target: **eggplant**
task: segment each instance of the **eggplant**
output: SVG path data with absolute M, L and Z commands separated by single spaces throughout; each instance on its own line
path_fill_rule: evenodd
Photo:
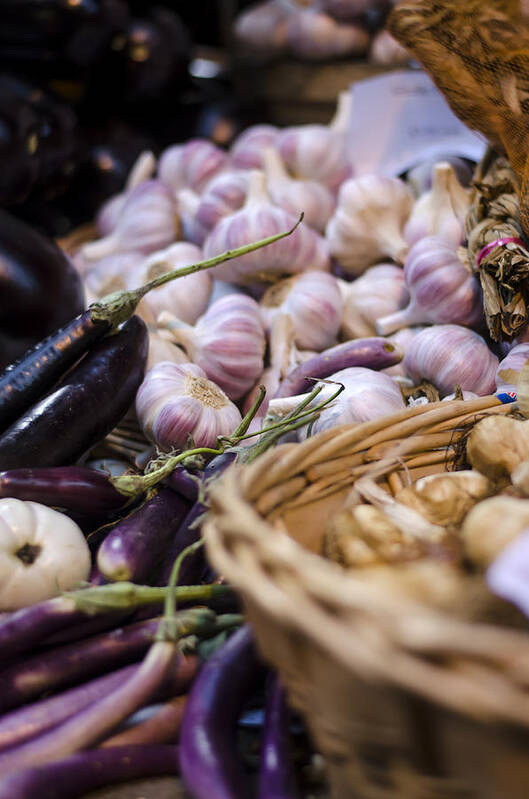
M 94 347 L 65 377 L 52 392 L 31 408 L 0 436 L 0 469 L 70 465 L 110 432 L 130 407 L 144 375 L 148 348 L 148 335 L 146 326 L 139 317 L 133 316 L 113 335 L 106 338 Z
M 0 210 L 0 368 L 3 368 L 20 356 L 30 347 L 83 311 L 84 305 L 84 295 L 81 278 L 66 256 L 55 243 L 4 210 Z
M 0 472 L 0 498 L 12 497 L 63 509 L 67 512 L 83 514 L 112 514 L 125 506 L 127 499 L 115 489 L 107 475 L 101 471 L 75 466 L 65 467 L 33 468 L 16 469 Z
M 26 799 L 37 796 L 41 799 L 73 799 L 84 796 L 89 791 L 136 778 L 149 778 L 164 775 L 177 774 L 178 765 L 177 754 L 177 747 L 173 745 L 138 745 L 91 750 L 75 754 L 57 761 L 21 770 L 0 780 L 0 799 Z
M 109 580 L 128 580 L 139 583 L 144 583 L 148 581 L 162 558 L 169 542 L 179 527 L 189 508 L 189 503 L 178 494 L 168 488 L 161 488 L 158 493 L 121 521 L 110 531 L 100 546 L 97 555 L 97 565 L 101 574 Z
M 314 386 L 314 379 L 323 379 L 327 378 L 336 372 L 351 367 L 363 367 L 378 370 L 392 366 L 400 362 L 403 356 L 402 351 L 387 339 L 380 337 L 372 337 L 348 341 L 331 348 L 310 358 L 299 365 L 286 375 L 274 397 L 290 397 L 311 391 Z
M 256 651 L 251 628 L 246 625 L 233 634 L 223 646 L 206 662 L 194 683 L 188 698 L 182 724 L 180 739 L 180 765 L 184 784 L 195 799 L 246 799 L 251 795 L 246 777 L 237 751 L 236 736 L 237 721 L 245 703 L 258 683 L 263 673 Z
M 265 714 L 265 723 L 261 750 L 258 789 L 258 799 L 293 799 L 296 795 L 294 784 L 294 777 L 289 750 L 289 727 L 290 715 L 286 702 L 285 693 L 277 674 L 270 674 L 268 681 Z
M 187 700 L 186 696 L 177 696 L 166 703 L 147 719 L 131 726 L 107 739 L 100 746 L 109 747 L 138 744 L 155 744 L 170 743 L 176 741 L 180 730 L 185 706 Z

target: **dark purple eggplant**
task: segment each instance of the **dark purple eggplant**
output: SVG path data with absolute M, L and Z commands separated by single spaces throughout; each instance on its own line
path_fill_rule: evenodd
M 261 748 L 258 795 L 258 799 L 292 799 L 296 796 L 294 784 L 294 773 L 291 763 L 289 748 L 289 726 L 290 716 L 286 701 L 284 690 L 276 674 L 270 674 L 268 681 L 265 714 L 265 723 Z
M 178 464 L 170 475 L 164 482 L 170 488 L 193 503 L 197 501 L 199 494 L 199 486 L 203 478 L 203 472 L 194 473 L 190 473 L 182 464 Z
M 0 498 L 10 497 L 37 502 L 45 505 L 83 514 L 111 514 L 124 507 L 127 499 L 114 488 L 107 475 L 100 471 L 76 466 L 67 466 L 63 467 L 33 468 L 16 469 L 0 472 Z
M 258 659 L 251 630 L 247 625 L 234 633 L 222 647 L 205 663 L 190 692 L 183 719 L 180 740 L 180 765 L 184 783 L 194 799 L 244 799 L 251 795 L 237 749 L 236 740 L 237 721 L 246 702 L 262 676 L 262 668 Z
M 124 415 L 132 403 L 144 375 L 148 348 L 148 335 L 146 326 L 139 317 L 133 316 L 119 331 L 100 342 L 70 371 L 52 393 L 44 398 L 21 417 L 0 437 L 0 465 L 2 469 L 67 465 L 73 463 L 92 446 L 107 435 Z
M 380 337 L 367 338 L 351 340 L 331 348 L 308 359 L 288 373 L 281 383 L 275 397 L 286 397 L 295 396 L 312 390 L 315 382 L 309 378 L 324 379 L 343 369 L 353 367 L 363 367 L 378 370 L 392 366 L 402 361 L 403 352 L 387 339 Z
M 41 799 L 73 799 L 84 796 L 88 792 L 107 786 L 137 778 L 149 778 L 164 775 L 176 775 L 178 771 L 178 748 L 173 745 L 135 745 L 131 746 L 102 748 L 78 753 L 54 762 L 21 770 L 0 780 L 0 799 L 26 799 L 37 796 Z
M 84 306 L 84 295 L 81 279 L 72 264 L 55 243 L 40 234 L 28 225 L 0 209 L 0 368 L 7 366 L 30 347 L 80 313 Z
M 98 549 L 97 565 L 102 575 L 110 580 L 128 580 L 139 583 L 144 583 L 150 579 L 156 567 L 160 562 L 168 545 L 189 509 L 189 503 L 178 494 L 168 488 L 161 488 L 158 493 L 118 523 L 108 534 Z

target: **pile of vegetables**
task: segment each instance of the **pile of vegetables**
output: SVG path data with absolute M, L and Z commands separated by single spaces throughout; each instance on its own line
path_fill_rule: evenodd
M 460 389 L 465 397 L 509 392 L 525 362 L 526 343 L 515 345 L 502 362 L 486 338 L 479 283 L 458 255 L 469 198 L 467 164 L 457 161 L 423 165 L 407 178 L 354 177 L 346 154 L 344 121 L 350 112 L 344 95 L 334 123 L 282 129 L 261 125 L 243 131 L 228 153 L 201 139 L 168 147 L 157 160 L 150 152 L 141 156 L 122 193 L 108 200 L 96 219 L 98 235 L 68 259 L 57 249 L 18 228 L 13 241 L 3 237 L 1 280 L 12 281 L 13 296 L 0 317 L 10 337 L 16 338 L 13 319 L 27 307 L 32 347 L 0 374 L 0 652 L 0 680 L 4 686 L 0 722 L 0 797 L 44 796 L 67 797 L 117 780 L 180 771 L 193 797 L 251 795 L 236 743 L 237 722 L 248 700 L 264 685 L 265 674 L 232 590 L 212 571 L 201 549 L 200 528 L 210 484 L 235 460 L 250 461 L 287 434 L 291 439 L 342 424 L 376 418 L 404 407 L 415 386 L 426 379 L 444 399 Z M 289 764 L 287 715 L 281 688 L 271 675 L 268 685 L 258 796 L 293 796 Z M 90 462 L 91 449 L 134 412 L 152 457 L 143 472 L 129 461 L 115 477 Z M 60 275 L 48 315 L 38 317 L 40 285 L 30 271 L 49 250 L 45 268 Z M 148 706 L 155 715 L 141 722 L 133 714 Z M 83 311 L 82 288 L 92 304 Z M 34 306 L 23 298 L 30 284 Z

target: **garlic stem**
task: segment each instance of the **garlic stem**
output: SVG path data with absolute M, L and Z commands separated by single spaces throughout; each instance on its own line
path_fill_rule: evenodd
M 274 147 L 265 147 L 262 152 L 261 157 L 262 162 L 267 181 L 272 182 L 277 181 L 290 180 L 290 177 L 285 167 L 278 150 Z
M 289 230 L 225 252 L 200 262 L 166 272 L 139 288 L 132 290 L 112 293 L 91 305 L 89 310 L 93 321 L 108 321 L 114 328 L 133 315 L 141 299 L 151 290 L 166 284 L 174 279 L 195 273 L 215 266 L 273 243 L 293 233 L 303 219 L 303 212 L 293 227 Z M 152 265 L 153 269 L 162 269 L 167 268 L 167 264 L 163 261 Z
M 353 103 L 352 96 L 349 90 L 339 92 L 337 106 L 334 116 L 329 124 L 329 128 L 336 133 L 345 133 L 349 124 Z
M 249 184 L 246 200 L 243 207 L 247 208 L 252 205 L 256 205 L 265 203 L 270 204 L 271 202 L 267 187 L 267 181 L 265 173 L 260 170 L 251 170 Z
M 408 306 L 407 308 L 399 310 L 376 321 L 376 327 L 377 335 L 383 336 L 387 336 L 399 330 L 404 327 L 411 327 L 424 324 L 424 310 Z
M 151 177 L 156 167 L 156 159 L 153 153 L 147 150 L 140 153 L 131 169 L 125 185 L 125 193 L 129 193 L 134 188 L 138 185 Z

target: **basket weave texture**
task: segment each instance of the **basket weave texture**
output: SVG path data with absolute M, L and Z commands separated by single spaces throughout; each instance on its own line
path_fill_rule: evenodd
M 519 799 L 529 796 L 529 636 L 522 630 L 456 619 L 403 596 L 389 593 L 318 555 L 324 523 L 341 505 L 357 479 L 374 467 L 378 483 L 390 492 L 426 473 L 444 470 L 455 456 L 447 440 L 456 441 L 473 422 L 487 414 L 511 412 L 493 396 L 470 402 L 445 402 L 416 407 L 381 420 L 329 430 L 300 444 L 285 444 L 267 453 L 250 466 L 230 468 L 211 491 L 212 508 L 203 530 L 209 555 L 216 568 L 241 592 L 262 653 L 279 671 L 293 706 L 302 713 L 326 762 L 333 799 L 455 799 Z

